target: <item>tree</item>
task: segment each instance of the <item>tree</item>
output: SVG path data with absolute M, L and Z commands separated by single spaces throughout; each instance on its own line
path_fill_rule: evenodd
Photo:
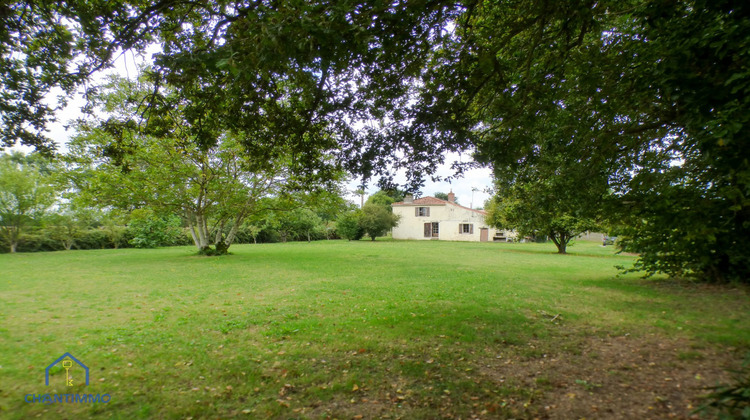
M 359 240 L 364 236 L 365 232 L 360 223 L 362 216 L 362 210 L 352 210 L 348 212 L 340 215 L 336 223 L 336 229 L 339 236 L 348 240 Z
M 433 196 L 436 198 L 446 201 L 449 201 L 449 197 L 448 193 L 439 192 L 435 192 Z M 458 200 L 454 198 L 454 203 L 458 204 Z
M 382 206 L 390 209 L 391 204 L 396 201 L 391 197 L 383 190 L 380 190 L 375 193 L 371 195 L 367 200 L 365 204 L 370 204 Z
M 570 241 L 581 233 L 595 229 L 597 225 L 596 221 L 586 214 L 586 203 L 575 202 L 575 197 L 562 194 L 560 189 L 556 188 L 553 182 L 546 180 L 539 180 L 535 182 L 527 182 L 500 189 L 488 204 L 487 213 L 487 223 L 492 226 L 503 229 L 515 230 L 521 236 L 542 237 L 546 236 L 556 245 L 559 254 L 566 254 L 566 249 Z
M 39 222 L 48 209 L 54 204 L 56 197 L 56 192 L 49 174 L 48 163 L 40 156 L 34 154 L 26 155 L 16 152 L 16 153 L 0 155 L 0 230 L 9 242 L 10 252 L 15 254 L 21 233 L 32 222 Z
M 267 197 L 304 186 L 314 189 L 321 188 L 310 174 L 293 174 L 290 170 L 292 157 L 278 148 L 275 157 L 249 155 L 241 144 L 247 133 L 222 131 L 217 125 L 212 131 L 196 134 L 193 126 L 186 121 L 187 110 L 178 103 L 170 112 L 150 116 L 145 128 L 138 130 L 131 118 L 136 109 L 132 107 L 149 94 L 141 85 L 114 78 L 109 89 L 101 97 L 102 108 L 111 116 L 106 121 L 80 126 L 79 133 L 71 142 L 68 157 L 71 164 L 69 178 L 81 193 L 82 199 L 93 205 L 126 208 L 149 206 L 164 214 L 177 213 L 185 220 L 198 252 L 209 255 L 226 253 L 247 216 L 267 210 Z M 168 102 L 176 99 L 167 95 L 163 101 Z M 321 176 L 328 176 L 328 171 L 321 170 Z
M 303 208 L 297 208 L 287 211 L 275 211 L 273 226 L 278 230 L 283 242 L 287 242 L 288 239 L 306 238 L 310 243 L 313 231 L 320 228 L 322 224 L 322 220 L 319 216 L 309 209 Z
M 55 119 L 55 111 L 66 104 L 69 97 L 96 72 L 109 66 L 118 50 L 142 49 L 153 39 L 147 23 L 152 15 L 167 6 L 168 2 L 147 5 L 136 2 L 95 2 L 74 0 L 46 3 L 13 0 L 0 3 L 0 72 L 4 75 L 0 80 L 3 94 L 0 98 L 0 145 L 11 146 L 17 143 L 36 147 L 38 152 L 51 153 L 56 147 L 53 141 L 45 135 L 45 127 Z M 58 104 L 50 103 L 51 94 L 58 94 Z
M 125 235 L 126 229 L 125 216 L 119 211 L 115 209 L 110 209 L 109 213 L 106 213 L 102 219 L 100 228 L 105 234 L 114 249 L 118 249 Z
M 162 101 L 159 93 L 163 87 L 175 86 L 193 141 L 201 148 L 216 146 L 216 129 L 247 133 L 239 142 L 247 153 L 269 163 L 282 153 L 296 157 L 288 163 L 292 173 L 314 177 L 331 157 L 365 180 L 379 174 L 388 185 L 397 169 L 405 169 L 413 191 L 453 151 L 477 151 L 480 163 L 513 170 L 532 163 L 540 156 L 556 156 L 577 161 L 582 182 L 606 183 L 612 193 L 603 203 L 612 220 L 639 226 L 639 220 L 659 221 L 666 211 L 674 219 L 694 208 L 679 199 L 657 214 L 647 204 L 675 188 L 700 201 L 694 224 L 679 231 L 647 229 L 652 245 L 640 250 L 642 268 L 721 281 L 750 279 L 750 243 L 740 240 L 750 234 L 750 164 L 745 156 L 750 142 L 750 57 L 746 53 L 750 35 L 750 3 L 726 0 L 624 1 L 573 0 L 561 3 L 539 0 L 471 1 L 392 2 L 370 1 L 243 2 L 228 1 L 86 2 L 73 0 L 69 2 L 11 2 L 0 6 L 3 83 L 2 111 L 5 143 L 32 142 L 49 115 L 41 106 L 44 92 L 59 85 L 69 92 L 95 69 L 108 64 L 117 48 L 142 48 L 152 40 L 163 46 L 150 75 L 155 94 L 138 103 L 163 114 L 173 109 L 175 101 Z M 673 244 L 696 251 L 674 253 Z M 674 261 L 659 267 L 663 256 Z M 691 247 L 699 237 L 705 243 Z
M 228 130 L 255 133 L 243 143 L 249 154 L 272 159 L 280 147 L 296 156 L 294 173 L 314 174 L 321 170 L 320 163 L 331 157 L 365 179 L 378 175 L 392 180 L 392 165 L 407 170 L 414 179 L 433 175 L 447 152 L 458 150 L 451 143 L 426 142 L 388 127 L 384 122 L 408 119 L 400 110 L 408 102 L 426 61 L 433 55 L 433 43 L 445 37 L 445 25 L 463 11 L 463 5 L 451 0 L 421 3 L 371 1 L 332 2 L 320 0 L 276 3 L 223 0 L 205 3 L 177 0 L 146 2 L 128 0 L 98 4 L 79 0 L 33 3 L 16 0 L 2 4 L 0 31 L 2 70 L 15 76 L 3 80 L 3 90 L 14 93 L 3 98 L 0 109 L 9 131 L 24 129 L 26 123 L 38 129 L 20 141 L 40 147 L 51 144 L 41 133 L 53 110 L 44 107 L 43 94 L 58 86 L 68 93 L 111 64 L 116 52 L 130 50 L 142 53 L 151 43 L 161 45 L 161 51 L 153 56 L 154 68 L 148 73 L 156 94 L 139 103 L 146 107 L 167 112 L 172 105 L 161 101 L 158 94 L 165 86 L 175 86 L 185 101 L 185 116 L 200 145 L 211 143 L 213 136 L 201 137 L 218 125 Z M 2 139 L 9 145 L 19 140 L 9 134 Z M 95 94 L 95 85 L 86 94 Z M 367 122 L 382 121 L 382 125 Z
M 389 230 L 397 225 L 399 220 L 399 216 L 392 213 L 389 209 L 384 206 L 370 203 L 365 205 L 362 210 L 359 220 L 360 227 L 362 228 L 366 235 L 370 236 L 371 240 L 374 241 L 376 237 L 385 235 Z
M 63 246 L 65 250 L 71 250 L 77 238 L 79 238 L 83 234 L 85 226 L 83 226 L 70 213 L 55 213 L 45 218 L 46 230 L 52 239 L 59 241 Z
M 743 151 L 749 149 L 750 99 L 750 57 L 746 53 L 750 35 L 750 4 L 727 1 L 621 2 L 570 1 L 563 4 L 534 1 L 477 2 L 456 20 L 455 30 L 435 50 L 438 54 L 424 75 L 419 101 L 413 102 L 414 118 L 411 131 L 429 136 L 458 124 L 451 142 L 458 143 L 465 139 L 476 145 L 479 161 L 510 173 L 543 166 L 550 177 L 561 160 L 574 169 L 564 172 L 578 181 L 565 184 L 567 188 L 605 189 L 611 193 L 589 202 L 607 213 L 611 224 L 622 223 L 627 249 L 641 253 L 638 266 L 648 271 L 693 276 L 712 281 L 746 281 L 750 276 L 750 244 L 739 239 L 750 235 L 750 165 Z

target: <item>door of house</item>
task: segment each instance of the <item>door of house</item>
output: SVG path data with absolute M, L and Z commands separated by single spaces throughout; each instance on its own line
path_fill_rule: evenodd
M 437 239 L 439 236 L 439 223 L 437 222 L 434 222 L 430 223 L 424 223 L 424 237 L 429 238 Z
M 488 242 L 488 228 L 480 228 L 480 241 L 483 242 Z

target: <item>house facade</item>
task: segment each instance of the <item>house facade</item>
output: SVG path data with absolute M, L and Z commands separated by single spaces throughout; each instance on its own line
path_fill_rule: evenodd
M 391 236 L 395 239 L 469 241 L 481 242 L 490 241 L 506 241 L 505 231 L 495 229 L 488 226 L 485 221 L 486 212 L 461 206 L 455 203 L 455 196 L 451 191 L 448 195 L 448 201 L 429 196 L 415 199 L 407 195 L 403 202 L 392 203 L 393 212 L 401 217 L 398 226 L 393 228 Z

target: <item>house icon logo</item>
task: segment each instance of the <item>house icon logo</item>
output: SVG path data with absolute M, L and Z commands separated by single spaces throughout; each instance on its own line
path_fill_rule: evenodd
M 70 375 L 69 370 L 73 367 L 73 363 L 77 364 L 84 369 L 85 373 L 85 385 L 89 386 L 89 368 L 71 354 L 66 352 L 56 360 L 48 366 L 45 370 L 45 385 L 49 386 L 49 375 L 50 369 L 62 361 L 62 366 L 66 371 L 66 386 L 73 386 L 73 380 Z

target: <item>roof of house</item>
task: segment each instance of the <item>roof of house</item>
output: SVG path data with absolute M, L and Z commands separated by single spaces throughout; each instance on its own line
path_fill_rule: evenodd
M 440 199 L 431 196 L 421 197 L 422 198 L 414 199 L 412 203 L 400 202 L 396 202 L 391 205 L 394 206 L 419 206 L 442 205 L 451 205 L 457 207 L 484 215 L 488 214 L 485 211 L 473 209 L 459 205 L 455 203 Z

